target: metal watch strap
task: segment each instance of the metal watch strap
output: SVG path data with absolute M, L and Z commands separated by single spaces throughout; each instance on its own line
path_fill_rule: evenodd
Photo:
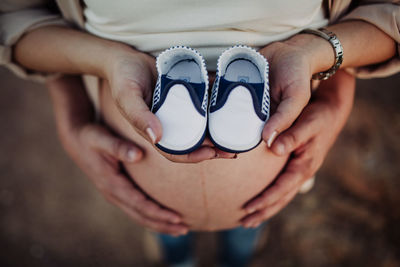
M 317 80 L 325 80 L 335 74 L 335 73 L 339 68 L 343 61 L 343 49 L 341 44 L 339 40 L 335 34 L 323 28 L 322 28 L 318 30 L 314 29 L 305 29 L 299 33 L 301 33 L 314 34 L 328 41 L 332 46 L 334 50 L 335 54 L 335 62 L 334 64 L 329 70 L 322 72 L 317 73 L 312 76 L 312 79 Z

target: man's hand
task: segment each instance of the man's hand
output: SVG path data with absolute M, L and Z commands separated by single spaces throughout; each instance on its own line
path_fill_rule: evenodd
M 66 76 L 47 83 L 53 101 L 57 126 L 62 144 L 75 163 L 80 167 L 106 199 L 121 209 L 136 222 L 155 231 L 175 235 L 187 233 L 187 227 L 181 224 L 181 217 L 175 212 L 166 209 L 146 197 L 121 170 L 120 162 L 133 163 L 139 161 L 142 157 L 142 151 L 137 145 L 115 136 L 103 126 L 92 122 L 93 114 L 91 107 L 80 77 L 76 76 Z
M 279 136 L 271 147 L 272 151 L 278 155 L 282 155 L 292 154 L 284 170 L 270 186 L 258 196 L 248 202 L 244 207 L 248 214 L 241 221 L 242 225 L 246 227 L 256 227 L 262 222 L 268 219 L 277 213 L 287 205 L 295 196 L 303 184 L 314 175 L 321 165 L 329 149 L 335 141 L 337 136 L 343 127 L 350 113 L 354 97 L 355 85 L 355 79 L 350 75 L 341 71 L 327 81 L 323 81 L 315 93 L 315 97 L 311 102 L 304 110 L 294 125 Z

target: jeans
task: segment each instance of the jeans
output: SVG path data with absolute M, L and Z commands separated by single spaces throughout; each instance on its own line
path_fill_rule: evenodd
M 256 228 L 247 228 L 239 227 L 232 229 L 218 232 L 218 262 L 221 266 L 238 267 L 242 267 L 247 266 L 250 262 L 259 238 L 261 232 L 264 228 L 266 224 L 262 224 Z M 163 252 L 165 262 L 170 265 L 183 266 L 194 266 L 193 248 L 194 242 L 194 233 L 190 232 L 187 235 L 176 237 L 164 234 L 158 234 L 159 243 Z

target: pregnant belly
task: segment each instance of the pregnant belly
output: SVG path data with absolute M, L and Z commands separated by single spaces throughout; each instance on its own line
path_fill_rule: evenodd
M 108 89 L 103 87 L 100 94 L 101 111 L 104 121 L 119 134 L 139 145 L 144 151 L 143 160 L 137 163 L 125 165 L 127 171 L 136 184 L 149 196 L 164 206 L 178 212 L 183 216 L 184 222 L 193 230 L 204 230 L 211 231 L 232 228 L 240 225 L 239 220 L 246 214 L 242 207 L 246 202 L 265 189 L 274 179 L 283 167 L 287 159 L 283 157 L 277 157 L 268 150 L 263 142 L 252 151 L 240 154 L 237 159 L 214 159 L 195 164 L 174 163 L 166 159 L 151 145 L 133 130 L 117 109 L 112 100 Z

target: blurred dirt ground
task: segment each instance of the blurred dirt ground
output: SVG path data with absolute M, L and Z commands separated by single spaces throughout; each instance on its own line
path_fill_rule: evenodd
M 57 139 L 49 98 L 43 86 L 20 80 L 4 69 L 0 69 L 1 92 L 0 101 L 0 148 L 0 266 L 155 266 L 145 258 L 143 229 L 135 225 L 119 210 L 106 202 L 63 151 Z M 268 228 L 263 237 L 264 241 L 254 260 L 254 266 L 400 266 L 400 74 L 391 78 L 359 81 L 354 109 L 346 126 L 317 176 L 316 187 L 308 194 L 299 196 L 282 212 L 271 220 Z M 215 234 L 199 234 L 197 253 L 200 257 L 201 266 L 212 266 L 216 248 Z

